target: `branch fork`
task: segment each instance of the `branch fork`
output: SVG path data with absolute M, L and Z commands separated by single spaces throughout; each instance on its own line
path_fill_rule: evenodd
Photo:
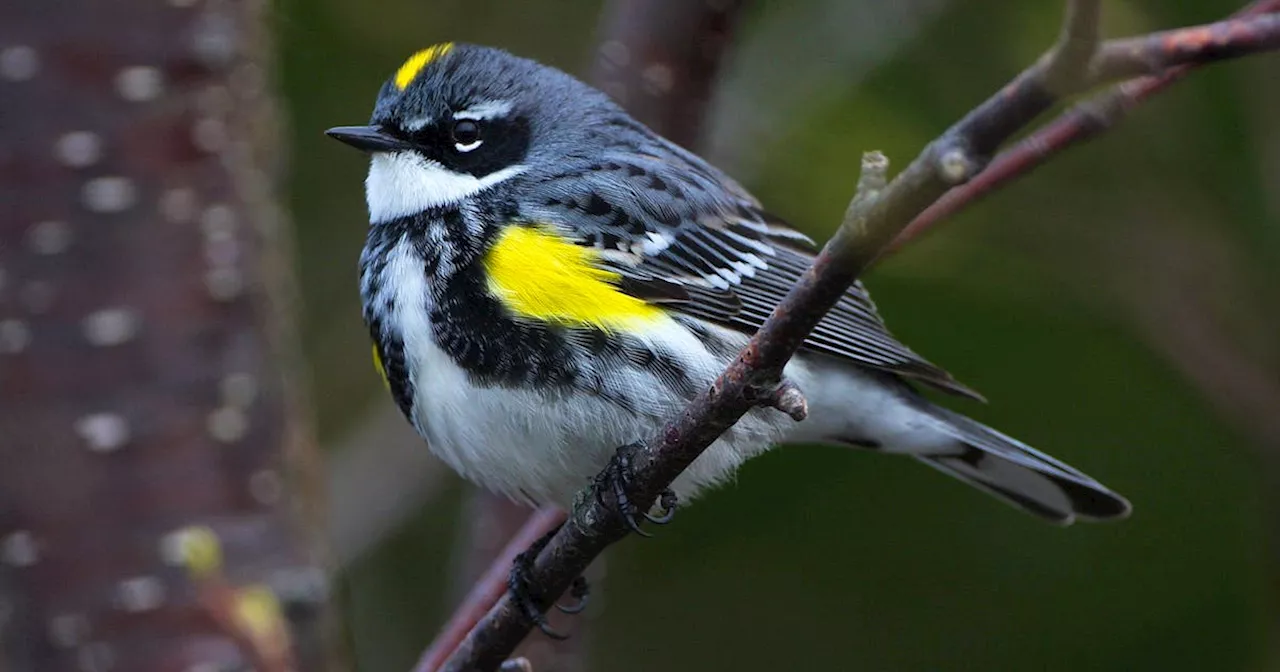
M 783 379 L 779 384 L 771 386 L 750 386 L 745 389 L 744 394 L 752 403 L 758 406 L 777 410 L 787 415 L 796 422 L 800 422 L 806 419 L 808 414 L 808 402 L 802 391 L 791 380 Z

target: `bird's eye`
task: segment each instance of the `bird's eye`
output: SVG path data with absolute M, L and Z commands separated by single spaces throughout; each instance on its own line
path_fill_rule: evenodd
M 480 127 L 476 121 L 468 119 L 462 119 L 455 122 L 451 131 L 452 140 L 454 141 L 456 150 L 460 152 L 469 152 L 479 147 L 482 142 Z

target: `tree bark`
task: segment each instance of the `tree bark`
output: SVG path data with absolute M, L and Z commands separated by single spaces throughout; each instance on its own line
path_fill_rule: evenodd
M 224 0 L 10 1 L 0 5 L 0 203 L 0 495 L 0 670 L 61 670 L 326 669 L 334 661 L 325 626 L 326 578 L 318 563 L 317 455 L 293 375 L 298 354 L 290 327 L 292 302 L 284 220 L 276 202 L 276 159 L 280 156 L 266 57 L 265 2 Z M 178 541 L 190 530 L 211 531 L 225 559 L 198 580 Z

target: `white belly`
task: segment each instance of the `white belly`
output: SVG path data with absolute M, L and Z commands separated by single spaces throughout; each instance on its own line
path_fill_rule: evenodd
M 603 464 L 600 457 L 604 446 L 618 446 L 646 435 L 651 429 L 651 423 L 603 400 L 581 394 L 551 396 L 524 389 L 473 386 L 464 371 L 433 343 L 428 343 L 414 354 L 415 390 L 414 422 L 432 450 L 463 476 L 490 489 L 530 502 L 566 502 Z
M 433 452 L 466 478 L 484 487 L 526 502 L 567 504 L 605 465 L 619 446 L 653 436 L 664 421 L 682 408 L 687 400 L 663 394 L 667 388 L 655 378 L 636 375 L 633 390 L 649 395 L 640 401 L 646 412 L 630 411 L 607 399 L 580 391 L 541 393 L 526 389 L 474 386 L 460 367 L 433 343 L 427 342 L 412 351 L 415 395 L 414 422 Z M 707 451 L 673 486 L 685 502 L 700 488 L 727 478 L 744 460 L 763 451 L 780 438 L 790 420 L 774 410 L 753 413 Z

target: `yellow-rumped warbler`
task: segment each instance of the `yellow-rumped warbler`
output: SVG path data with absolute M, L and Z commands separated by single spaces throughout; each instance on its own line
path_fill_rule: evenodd
M 763 210 L 757 200 L 725 174 L 634 120 L 603 94 L 558 70 L 490 48 L 442 43 L 414 54 L 382 87 L 369 126 L 331 128 L 329 135 L 373 155 L 366 185 L 371 225 L 360 264 L 362 300 L 378 363 L 396 402 L 433 451 L 465 477 L 489 489 L 532 503 L 568 503 L 609 461 L 617 447 L 651 435 L 719 373 L 811 263 L 813 241 Z M 727 477 L 743 462 L 780 442 L 830 442 L 907 455 L 1055 523 L 1126 516 L 1130 504 L 1086 474 L 983 425 L 928 402 L 910 386 L 913 382 L 968 397 L 976 394 L 893 338 L 860 283 L 847 292 L 784 371 L 809 400 L 808 418 L 800 424 L 774 409 L 755 409 L 706 451 L 672 486 L 682 500 Z

